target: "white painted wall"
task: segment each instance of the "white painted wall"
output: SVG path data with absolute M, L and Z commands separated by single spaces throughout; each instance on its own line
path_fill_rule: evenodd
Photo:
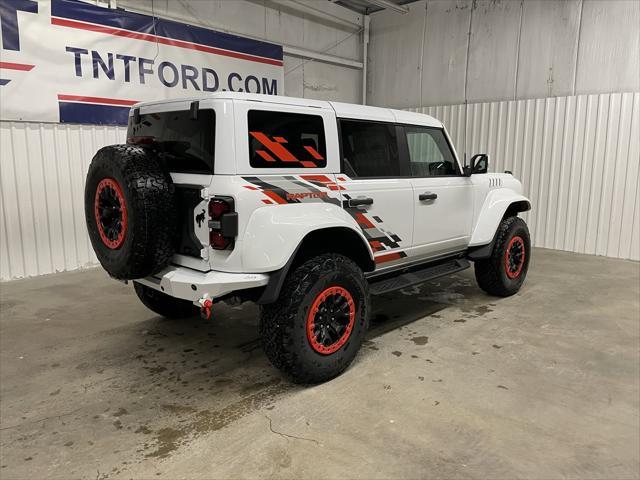
M 522 181 L 525 195 L 532 200 L 532 210 L 523 216 L 530 227 L 533 244 L 540 247 L 629 259 L 640 260 L 640 93 L 586 95 L 472 104 L 409 109 L 441 118 L 450 133 L 457 151 L 480 152 L 490 154 L 490 170 L 498 172 L 509 170 Z
M 477 153 L 490 153 L 493 171 L 512 170 L 523 182 L 526 194 L 532 198 L 533 211 L 525 216 L 530 225 L 535 246 L 640 260 L 640 172 L 640 93 L 640 2 L 636 0 L 425 0 L 408 5 L 411 11 L 406 17 L 389 11 L 372 14 L 367 86 L 369 104 L 426 112 L 444 121 L 462 158 Z
M 362 16 L 327 1 L 308 0 L 299 2 L 266 0 L 153 0 L 153 11 L 157 16 L 258 39 L 328 54 L 355 61 L 362 62 Z M 319 61 L 311 61 L 285 53 L 284 64 L 285 72 L 285 95 L 318 99 L 328 99 L 360 104 L 362 96 L 362 70 Z M 117 6 L 142 13 L 152 14 L 152 0 L 117 0 Z
M 126 135 L 126 127 L 107 127 L 61 124 L 28 123 L 24 122 L 0 122 L 0 279 L 4 280 L 77 269 L 98 263 L 86 233 L 84 214 L 84 182 L 89 163 L 97 150 L 105 145 L 123 143 Z
M 411 12 L 405 16 L 388 11 L 371 15 L 371 34 L 369 51 L 368 104 L 399 108 L 484 102 L 572 95 L 640 91 L 640 2 L 636 0 L 424 0 L 409 5 Z

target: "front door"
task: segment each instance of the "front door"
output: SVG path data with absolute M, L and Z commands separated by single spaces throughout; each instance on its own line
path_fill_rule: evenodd
M 403 129 L 413 192 L 412 203 L 414 210 L 413 253 L 419 257 L 436 257 L 465 249 L 470 241 L 473 215 L 473 188 L 469 177 L 464 176 L 445 135 L 443 129 L 430 127 L 406 126 Z
M 413 191 L 410 179 L 403 175 L 398 146 L 398 127 L 391 123 L 342 119 L 339 124 L 341 141 L 342 159 L 342 174 L 336 176 L 341 190 L 344 208 L 355 220 L 361 228 L 373 251 L 377 270 L 382 270 L 407 262 L 413 234 Z

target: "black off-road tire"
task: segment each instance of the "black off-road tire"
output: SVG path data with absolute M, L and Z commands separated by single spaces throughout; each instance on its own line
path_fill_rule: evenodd
M 339 375 L 351 364 L 361 346 L 369 325 L 369 295 L 368 284 L 362 271 L 355 262 L 344 256 L 336 254 L 323 254 L 308 260 L 290 272 L 282 288 L 280 296 L 276 302 L 262 307 L 261 312 L 260 334 L 264 351 L 271 362 L 295 383 L 311 384 L 327 381 Z M 351 297 L 355 315 L 349 335 L 341 338 L 345 343 L 335 342 L 332 348 L 342 345 L 331 353 L 319 353 L 313 345 L 307 330 L 310 310 L 317 300 L 323 298 L 324 293 L 334 288 L 346 292 Z M 327 302 L 335 301 L 335 297 L 331 297 Z
M 519 291 L 526 277 L 531 256 L 531 248 L 529 231 L 526 223 L 520 217 L 507 217 L 499 225 L 493 250 L 489 258 L 476 260 L 474 266 L 476 280 L 480 288 L 491 295 L 505 297 L 513 295 Z M 508 249 L 516 243 L 520 244 L 520 238 L 524 249 L 524 259 L 518 263 L 519 268 L 509 271 L 508 260 Z
M 136 282 L 134 282 L 134 288 L 137 295 L 143 304 L 152 311 L 167 318 L 176 319 L 193 317 L 199 314 L 199 309 L 192 302 L 185 300 L 172 297 L 162 292 Z
M 85 188 L 85 215 L 89 236 L 96 255 L 104 269 L 112 276 L 119 279 L 133 279 L 142 278 L 156 273 L 166 266 L 173 255 L 176 226 L 175 188 L 170 178 L 150 150 L 130 145 L 116 145 L 103 148 L 96 153 L 89 168 Z M 104 190 L 115 205 L 116 214 L 121 216 L 120 229 L 106 230 L 103 223 L 99 225 L 100 212 L 106 211 L 97 200 Z M 111 239 L 105 231 L 113 233 Z M 122 202 L 120 210 L 116 208 Z

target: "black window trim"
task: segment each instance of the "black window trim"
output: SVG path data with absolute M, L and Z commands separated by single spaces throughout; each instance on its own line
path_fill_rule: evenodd
M 340 163 L 340 173 L 354 180 L 369 180 L 402 179 L 441 178 L 464 177 L 460 163 L 457 157 L 444 127 L 435 127 L 422 125 L 403 123 L 365 119 L 342 117 L 336 117 L 337 123 Z M 395 176 L 349 176 L 345 171 L 342 136 L 342 121 L 348 121 L 381 124 L 389 126 L 395 126 L 396 139 L 398 151 L 398 159 L 400 163 L 400 171 L 405 173 Z M 457 174 L 449 175 L 437 175 L 417 176 L 411 175 L 409 153 L 405 127 L 421 128 L 438 130 L 442 131 L 444 137 L 450 152 L 455 162 Z

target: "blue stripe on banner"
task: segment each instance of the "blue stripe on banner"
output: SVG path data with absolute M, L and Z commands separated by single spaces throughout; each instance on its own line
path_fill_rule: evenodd
M 173 39 L 196 43 L 209 46 L 277 60 L 283 60 L 283 51 L 282 46 L 266 42 L 258 41 L 234 35 L 195 26 L 158 18 L 154 32 L 152 17 L 131 12 L 100 7 L 76 0 L 52 0 L 52 16 L 81 21 L 153 35 L 157 35 Z
M 9 79 L 0 79 L 0 86 L 3 86 L 8 84 L 11 80 Z
M 125 107 L 67 102 L 59 102 L 59 110 L 60 122 L 65 123 L 97 124 L 101 125 L 127 125 L 130 107 Z

